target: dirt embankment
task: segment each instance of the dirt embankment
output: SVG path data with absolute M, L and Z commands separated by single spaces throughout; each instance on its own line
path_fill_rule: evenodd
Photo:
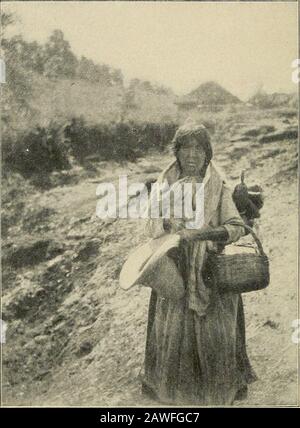
M 3 249 L 3 317 L 7 323 L 7 340 L 3 348 L 3 400 L 5 405 L 155 405 L 141 396 L 138 377 L 143 360 L 149 292 L 147 288 L 134 288 L 126 293 L 118 288 L 118 274 L 129 251 L 144 239 L 142 222 L 133 220 L 101 221 L 95 217 L 97 180 L 84 178 L 76 184 L 59 187 L 40 193 L 14 178 L 4 192 Z M 271 285 L 265 290 L 244 296 L 246 316 L 249 356 L 260 380 L 251 385 L 248 399 L 238 405 L 250 405 L 297 404 L 297 346 L 291 340 L 293 320 L 297 318 L 297 141 L 294 134 L 296 122 L 279 114 L 258 112 L 257 114 L 225 118 L 214 137 L 215 156 L 232 184 L 237 184 L 242 169 L 246 169 L 246 181 L 250 184 L 260 184 L 265 189 L 265 203 L 259 223 L 260 235 L 271 262 Z M 125 167 L 105 163 L 98 165 L 99 181 L 116 181 L 119 174 L 129 174 L 132 181 L 144 181 L 156 176 L 169 160 L 169 156 L 150 155 L 146 158 Z

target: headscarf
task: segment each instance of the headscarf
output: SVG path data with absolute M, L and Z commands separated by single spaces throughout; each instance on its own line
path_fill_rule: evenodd
M 199 125 L 192 123 L 187 123 L 182 126 L 178 128 L 172 141 L 174 154 L 178 162 L 178 152 L 180 148 L 187 142 L 188 142 L 191 137 L 195 138 L 198 143 L 204 148 L 206 156 L 204 167 L 204 174 L 207 167 L 213 156 L 213 152 L 210 139 L 209 133 L 204 125 Z

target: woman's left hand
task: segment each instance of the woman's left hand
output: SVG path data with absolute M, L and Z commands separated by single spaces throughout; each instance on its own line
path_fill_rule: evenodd
M 206 225 L 199 230 L 193 229 L 183 229 L 176 233 L 181 237 L 181 239 L 186 241 L 199 240 L 207 240 L 207 232 L 211 230 L 211 227 Z
M 184 229 L 176 233 L 182 238 L 180 239 L 187 241 L 198 240 L 205 241 L 207 240 L 217 242 L 226 242 L 229 237 L 228 232 L 224 226 L 214 227 L 209 226 L 205 225 L 199 230 L 192 230 Z

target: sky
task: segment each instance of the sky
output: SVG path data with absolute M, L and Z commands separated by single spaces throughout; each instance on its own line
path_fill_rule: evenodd
M 186 93 L 208 80 L 214 80 L 242 99 L 246 99 L 261 87 L 268 92 L 282 91 L 287 92 L 296 91 L 296 85 L 292 81 L 292 61 L 298 57 L 297 32 L 297 3 L 293 2 L 253 3 L 243 2 L 224 3 L 190 2 L 2 2 L 2 9 L 16 13 L 19 21 L 10 29 L 11 33 L 21 33 L 26 40 L 45 42 L 54 29 L 62 29 L 74 53 L 79 56 L 83 55 L 96 61 L 121 69 L 126 79 L 137 78 L 157 82 L 170 87 L 179 95 Z

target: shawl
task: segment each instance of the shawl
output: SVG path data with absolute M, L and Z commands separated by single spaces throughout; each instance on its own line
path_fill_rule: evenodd
M 197 313 L 200 317 L 205 315 L 210 301 L 210 290 L 205 286 L 201 272 L 206 256 L 206 252 L 208 241 L 197 240 L 183 244 L 188 262 L 187 271 L 187 295 L 189 308 Z M 221 198 L 223 185 L 225 180 L 222 174 L 219 170 L 214 161 L 210 160 L 203 180 L 204 188 L 204 223 L 208 225 L 218 209 Z M 180 172 L 177 160 L 175 160 L 162 172 L 158 178 L 157 182 L 161 184 L 167 181 L 170 187 L 180 179 Z M 164 233 L 163 225 L 163 218 L 153 219 L 149 218 L 147 228 L 153 236 L 157 230 L 159 234 Z M 157 196 L 152 194 L 150 200 Z M 171 233 L 175 232 L 171 230 Z

